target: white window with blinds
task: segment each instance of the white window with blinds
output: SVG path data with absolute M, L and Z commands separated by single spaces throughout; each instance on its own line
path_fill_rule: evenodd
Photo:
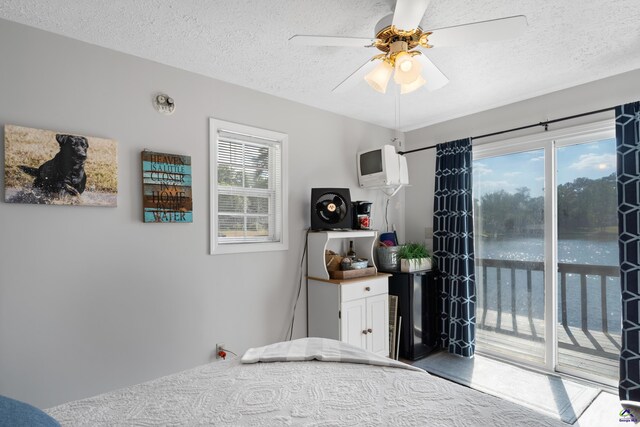
M 216 254 L 278 250 L 288 250 L 287 229 L 287 135 L 276 132 L 219 120 L 211 118 L 210 123 L 211 219 L 211 253 Z

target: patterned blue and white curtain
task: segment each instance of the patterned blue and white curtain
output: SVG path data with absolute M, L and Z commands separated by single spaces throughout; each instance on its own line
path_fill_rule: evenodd
M 640 402 L 640 253 L 640 199 L 640 101 L 616 107 L 617 175 L 620 278 L 622 296 L 622 344 L 620 361 L 619 399 Z
M 440 344 L 451 353 L 466 357 L 472 357 L 475 349 L 475 306 L 476 302 L 474 266 L 472 174 L 471 138 L 441 144 L 437 145 L 435 183 L 433 253 L 436 269 L 436 278 L 439 291 L 440 317 Z

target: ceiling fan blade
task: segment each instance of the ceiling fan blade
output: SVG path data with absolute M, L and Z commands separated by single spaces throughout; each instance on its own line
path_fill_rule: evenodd
M 424 86 L 427 90 L 432 91 L 439 89 L 447 84 L 449 80 L 424 53 L 423 54 L 414 56 L 422 66 L 422 75 L 426 82 Z
M 295 35 L 288 39 L 291 42 L 298 45 L 313 46 L 333 46 L 356 47 L 370 47 L 378 40 L 375 38 L 364 38 L 352 37 L 330 36 L 301 35 Z
M 491 41 L 514 38 L 522 34 L 527 27 L 527 23 L 526 16 L 522 15 L 509 17 L 443 28 L 431 30 L 432 34 L 428 37 L 428 43 L 434 47 L 453 46 L 468 44 L 479 42 Z
M 332 90 L 332 92 L 337 93 L 342 93 L 356 86 L 360 82 L 364 81 L 364 76 L 367 74 L 377 65 L 378 61 L 372 60 L 370 59 L 335 87 Z
M 418 27 L 424 15 L 429 4 L 430 0 L 397 0 L 394 12 L 392 23 L 396 28 L 407 31 L 413 30 Z

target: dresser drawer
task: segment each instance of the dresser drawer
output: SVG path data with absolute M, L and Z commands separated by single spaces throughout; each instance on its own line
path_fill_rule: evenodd
M 344 302 L 376 295 L 384 294 L 388 293 L 388 277 L 375 278 L 368 280 L 364 280 L 351 283 L 344 283 L 340 285 L 341 295 L 341 301 Z

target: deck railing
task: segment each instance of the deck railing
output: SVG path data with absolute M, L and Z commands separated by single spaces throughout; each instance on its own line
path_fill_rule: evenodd
M 502 333 L 513 335 L 518 335 L 516 295 L 516 271 L 521 270 L 526 271 L 527 301 L 527 314 L 530 324 L 533 325 L 532 276 L 532 271 L 544 271 L 544 263 L 542 262 L 487 259 L 475 259 L 476 266 L 482 269 L 482 296 L 483 300 L 478 302 L 483 309 L 480 325 L 488 329 L 494 329 L 498 330 Z M 486 325 L 487 310 L 488 310 L 487 298 L 489 287 L 487 270 L 491 268 L 496 269 L 496 303 L 497 319 L 495 328 Z M 503 271 L 507 269 L 507 273 L 510 277 L 510 286 L 511 290 L 510 309 L 512 324 L 512 330 L 501 330 L 502 316 L 504 311 L 502 294 L 504 290 L 503 281 Z M 542 337 L 537 337 L 534 327 L 531 327 L 532 339 L 542 339 Z
M 488 259 L 476 259 L 476 266 L 482 270 L 482 299 L 478 304 L 483 308 L 480 322 L 480 327 L 497 330 L 498 332 L 513 335 L 519 335 L 516 315 L 520 314 L 517 309 L 516 300 L 516 288 L 521 288 L 517 282 L 518 271 L 526 271 L 526 303 L 527 315 L 531 328 L 531 334 L 530 339 L 540 340 L 544 337 L 538 337 L 533 326 L 533 287 L 532 272 L 544 272 L 544 262 Z M 572 274 L 579 275 L 580 280 L 579 291 L 581 327 L 585 332 L 589 330 L 589 312 L 588 308 L 589 294 L 587 276 L 594 276 L 599 278 L 600 308 L 601 330 L 604 334 L 609 332 L 607 304 L 607 277 L 619 277 L 619 268 L 615 266 L 593 265 L 558 263 L 558 267 L 560 294 L 560 305 L 561 309 L 559 321 L 566 328 L 570 327 L 567 311 L 567 290 L 568 286 L 567 275 Z M 486 298 L 490 285 L 496 287 L 497 320 L 495 328 L 486 324 L 487 308 L 488 304 Z M 502 295 L 504 291 L 504 283 L 503 278 L 505 274 L 509 276 L 510 297 L 510 307 L 503 307 Z M 511 312 L 512 330 L 500 328 L 503 312 Z M 488 279 L 488 269 L 495 269 L 496 282 L 489 284 Z
M 600 285 L 601 317 L 601 330 L 604 334 L 609 332 L 607 310 L 607 277 L 619 277 L 619 267 L 615 266 L 589 265 L 562 263 L 558 263 L 558 271 L 560 275 L 560 294 L 561 314 L 560 319 L 563 326 L 568 326 L 567 303 L 567 274 L 577 274 L 580 278 L 581 323 L 582 330 L 588 331 L 588 305 L 589 293 L 587 287 L 587 276 L 598 276 Z

